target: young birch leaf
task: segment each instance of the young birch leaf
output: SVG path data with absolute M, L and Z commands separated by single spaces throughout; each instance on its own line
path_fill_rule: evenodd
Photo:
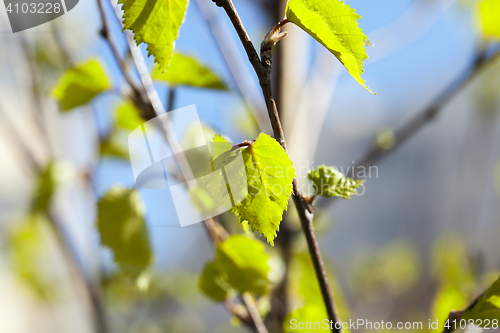
M 173 86 L 182 85 L 196 87 L 219 90 L 228 90 L 227 86 L 219 76 L 209 68 L 201 63 L 195 58 L 175 52 L 172 58 L 168 69 L 163 72 L 158 65 L 155 69 L 152 75 L 153 79 L 168 82 Z
M 228 283 L 233 288 L 242 293 L 249 292 L 259 295 L 264 295 L 268 290 L 269 282 L 268 278 L 269 268 L 268 262 L 269 256 L 264 250 L 264 244 L 257 240 L 249 238 L 243 235 L 232 235 L 217 247 L 215 264 L 220 272 L 222 279 Z
M 202 275 L 198 278 L 198 286 L 203 293 L 215 301 L 220 302 L 225 300 L 230 289 L 229 285 L 222 279 L 221 274 L 218 268 L 214 262 L 212 262 L 205 265 Z
M 144 122 L 143 118 L 140 117 L 140 112 L 134 104 L 130 102 L 128 102 L 119 106 L 117 112 L 117 125 L 121 128 L 131 131 L 142 125 Z
M 118 3 L 123 4 L 122 8 L 124 12 L 123 21 L 124 29 L 128 29 L 133 31 L 135 40 L 138 46 L 142 43 L 148 44 L 148 56 L 153 55 L 161 71 L 165 70 L 168 66 L 172 57 L 175 44 L 177 38 L 187 10 L 188 0 L 119 0 Z
M 57 184 L 56 174 L 55 167 L 56 162 L 50 162 L 42 171 L 38 177 L 37 181 L 36 190 L 33 197 L 31 205 L 31 209 L 33 213 L 40 212 L 45 213 L 50 205 L 51 200 L 56 188 Z
M 277 141 L 264 133 L 261 133 L 256 141 L 248 147 L 242 150 L 248 186 L 248 193 L 245 199 L 232 210 L 240 217 L 240 221 L 247 221 L 254 231 L 256 230 L 265 237 L 270 244 L 274 246 L 274 239 L 277 234 L 283 213 L 287 208 L 289 198 L 292 192 L 292 182 L 295 172 L 293 165 L 287 154 Z
M 364 45 L 367 38 L 356 21 L 362 17 L 356 13 L 354 9 L 340 0 L 289 0 L 286 9 L 286 18 L 291 22 L 298 26 L 314 38 L 338 58 L 357 82 L 373 93 L 366 85 L 360 74 L 364 73 L 363 65 L 363 60 L 368 58 Z
M 485 35 L 495 37 L 500 37 L 500 0 L 484 0 L 479 3 L 479 8 L 482 27 Z
M 153 262 L 153 255 L 144 218 L 144 211 L 137 191 L 133 189 L 128 190 L 117 186 L 110 189 L 98 202 L 98 216 L 97 225 L 102 245 L 107 247 L 112 251 L 115 261 L 124 272 L 133 279 L 137 280 L 147 272 Z
M 486 324 L 485 320 L 489 319 L 490 323 L 493 320 L 500 320 L 500 278 L 491 285 L 479 299 L 478 301 L 472 308 L 465 311 L 462 316 L 462 319 L 468 320 L 471 319 L 481 319 L 484 324 Z
M 317 169 L 309 171 L 308 176 L 309 179 L 313 184 L 315 191 L 314 195 L 320 195 L 326 197 L 338 196 L 349 200 L 351 195 L 356 195 L 356 189 L 364 183 L 364 180 L 356 180 L 346 177 L 336 169 L 330 166 L 320 165 Z
M 53 95 L 60 103 L 62 111 L 66 111 L 85 104 L 92 100 L 96 96 L 105 90 L 109 88 L 109 82 L 104 72 L 98 62 L 93 60 L 66 71 L 53 90 Z

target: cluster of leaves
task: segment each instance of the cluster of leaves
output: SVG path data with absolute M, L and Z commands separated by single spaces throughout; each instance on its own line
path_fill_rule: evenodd
M 308 176 L 314 187 L 314 196 L 319 195 L 330 198 L 334 196 L 341 197 L 349 200 L 351 195 L 355 195 L 357 188 L 361 186 L 364 182 L 364 180 L 355 180 L 344 175 L 335 168 L 330 166 L 321 165 L 317 169 L 309 171 Z

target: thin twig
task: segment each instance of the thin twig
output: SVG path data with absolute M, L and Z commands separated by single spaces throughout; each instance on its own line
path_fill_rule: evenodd
M 255 301 L 251 294 L 247 292 L 242 294 L 242 297 L 243 301 L 247 308 L 253 323 L 256 332 L 261 333 L 268 333 L 268 331 L 260 315 L 256 306 L 255 305 Z
M 265 100 L 275 139 L 279 142 L 286 151 L 286 143 L 275 102 L 272 95 L 270 79 L 271 67 L 271 59 L 270 54 L 266 54 L 261 61 L 231 0 L 215 0 L 216 5 L 223 8 L 229 17 L 242 43 L 250 61 L 258 77 Z M 339 324 L 339 325 L 333 325 L 332 332 L 341 332 L 340 326 L 340 321 L 331 288 L 317 240 L 315 235 L 314 228 L 312 221 L 313 216 L 310 209 L 304 200 L 297 184 L 296 177 L 293 181 L 293 192 L 292 197 L 299 216 L 304 233 L 307 241 L 310 254 L 314 265 L 317 277 L 330 321 Z M 279 34 L 279 28 L 287 22 L 283 21 L 272 29 Z M 284 35 L 278 35 L 277 37 L 278 41 Z

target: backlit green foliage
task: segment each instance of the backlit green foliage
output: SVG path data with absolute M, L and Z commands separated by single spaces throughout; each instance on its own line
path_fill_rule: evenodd
M 154 55 L 155 61 L 158 65 L 161 71 L 165 70 L 168 66 L 172 57 L 176 39 L 177 39 L 180 27 L 184 20 L 188 4 L 188 0 L 119 0 L 118 4 L 122 4 L 122 8 L 124 12 L 123 21 L 124 28 L 132 30 L 137 45 L 144 43 L 148 44 L 148 55 Z
M 351 195 L 356 195 L 356 189 L 364 183 L 364 180 L 356 180 L 346 177 L 336 169 L 330 166 L 320 165 L 317 169 L 309 171 L 308 176 L 309 180 L 313 183 L 314 189 L 314 195 L 320 195 L 326 197 L 338 196 L 349 200 Z
M 202 274 L 199 280 L 199 287 L 209 297 L 216 301 L 223 301 L 231 288 L 243 293 L 248 292 L 259 295 L 263 295 L 267 293 L 270 283 L 268 279 L 269 267 L 268 262 L 269 256 L 264 249 L 264 244 L 257 240 L 243 235 L 233 235 L 217 246 L 216 253 L 216 258 L 213 262 L 206 265 Z
M 126 189 L 116 186 L 108 191 L 98 202 L 98 208 L 97 227 L 99 232 L 102 245 L 108 247 L 113 254 L 115 261 L 124 272 L 133 279 L 137 279 L 142 276 L 148 271 L 153 262 L 153 255 L 144 218 L 144 210 L 137 191 L 133 189 Z
M 489 319 L 490 321 L 495 319 L 500 321 L 500 278 L 491 285 L 479 299 L 477 303 L 470 309 L 468 310 L 462 315 L 462 319 L 475 319 L 481 319 L 485 325 L 485 320 Z
M 321 291 L 316 276 L 315 270 L 310 257 L 308 253 L 299 253 L 294 256 L 289 268 L 289 288 L 292 299 L 298 299 L 300 306 L 287 315 L 283 323 L 283 330 L 288 333 L 295 332 L 304 332 L 329 331 L 324 327 L 314 330 L 314 326 L 307 327 L 307 323 L 304 328 L 294 327 L 289 320 L 295 319 L 299 322 L 308 323 L 321 322 L 328 317 L 325 305 L 324 305 Z M 340 287 L 337 281 L 333 276 L 329 274 L 329 278 L 333 293 L 334 293 L 339 315 L 342 320 L 347 320 L 350 316 L 350 312 Z M 343 330 L 347 333 L 349 331 Z
M 357 20 L 361 18 L 350 6 L 339 0 L 325 0 L 321 1 L 313 0 L 290 0 L 287 5 L 286 10 L 286 18 L 308 33 L 324 46 L 339 59 L 356 81 L 372 92 L 366 85 L 360 74 L 364 73 L 363 65 L 363 61 L 368 58 L 364 45 L 367 38 L 358 24 Z
M 483 29 L 484 34 L 491 37 L 500 37 L 500 0 L 484 0 L 480 2 L 479 7 L 481 20 L 481 24 Z
M 228 90 L 228 88 L 220 77 L 208 67 L 202 64 L 195 58 L 175 52 L 172 57 L 171 62 L 167 70 L 163 71 L 158 67 L 156 67 L 152 75 L 153 79 L 167 82 L 173 86 L 182 85 L 196 87 L 219 90 Z
M 230 286 L 222 279 L 221 274 L 215 262 L 212 262 L 205 265 L 203 272 L 198 281 L 198 285 L 201 291 L 210 298 L 215 301 L 221 302 L 225 300 L 230 289 Z
M 232 210 L 240 217 L 240 221 L 247 221 L 254 231 L 256 230 L 265 237 L 270 244 L 274 246 L 274 241 L 284 212 L 287 208 L 289 198 L 292 192 L 292 183 L 295 173 L 292 163 L 287 154 L 277 141 L 264 133 L 261 133 L 256 141 L 248 147 L 244 148 L 242 151 L 246 171 L 248 186 L 248 193 L 246 198 Z
M 97 61 L 93 60 L 66 71 L 53 89 L 53 96 L 59 101 L 62 111 L 66 111 L 85 104 L 92 100 L 96 96 L 105 90 L 109 88 L 109 83 L 106 75 Z
M 453 311 L 462 308 L 466 305 L 466 300 L 463 294 L 458 290 L 452 286 L 443 286 L 438 292 L 437 296 L 434 301 L 432 308 L 432 316 L 434 320 L 438 320 L 439 324 L 438 328 L 433 330 L 435 332 L 441 332 L 451 311 Z

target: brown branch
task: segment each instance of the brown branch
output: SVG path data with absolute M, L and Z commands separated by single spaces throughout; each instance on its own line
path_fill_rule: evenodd
M 244 303 L 247 308 L 256 332 L 261 333 L 268 333 L 268 331 L 261 317 L 255 304 L 255 301 L 253 297 L 250 293 L 247 292 L 242 294 L 243 303 Z
M 388 149 L 382 149 L 375 145 L 369 150 L 359 163 L 356 164 L 347 175 L 353 178 L 357 178 L 355 171 L 363 167 L 374 166 L 382 159 L 386 157 L 400 147 L 410 139 L 426 125 L 432 121 L 444 110 L 444 106 L 460 93 L 468 84 L 482 74 L 489 65 L 500 59 L 500 51 L 497 51 L 494 55 L 489 58 L 486 57 L 484 50 L 478 53 L 472 70 L 468 69 L 460 78 L 449 87 L 429 106 L 418 114 L 394 133 L 395 139 L 394 145 Z M 338 201 L 338 198 L 333 198 L 319 202 L 319 205 L 324 208 Z
M 264 41 L 262 52 L 263 58 L 260 59 L 231 0 L 214 0 L 217 6 L 221 7 L 225 10 L 233 25 L 241 41 L 251 63 L 258 77 L 259 81 L 265 100 L 275 139 L 279 142 L 286 151 L 286 143 L 277 109 L 272 94 L 270 78 L 271 70 L 271 59 L 270 52 L 266 52 L 270 42 L 275 42 L 285 36 L 279 33 L 279 28 L 287 22 L 285 20 L 277 24 L 270 33 L 272 34 L 276 33 L 276 41 L 275 41 L 267 35 Z M 300 219 L 303 231 L 307 240 L 309 252 L 315 268 L 316 274 L 330 321 L 340 324 L 340 321 L 331 289 L 331 288 L 314 230 L 313 221 L 313 215 L 309 206 L 304 200 L 297 184 L 297 179 L 293 179 L 293 192 L 292 197 Z M 333 332 L 340 332 L 339 325 L 334 325 Z

